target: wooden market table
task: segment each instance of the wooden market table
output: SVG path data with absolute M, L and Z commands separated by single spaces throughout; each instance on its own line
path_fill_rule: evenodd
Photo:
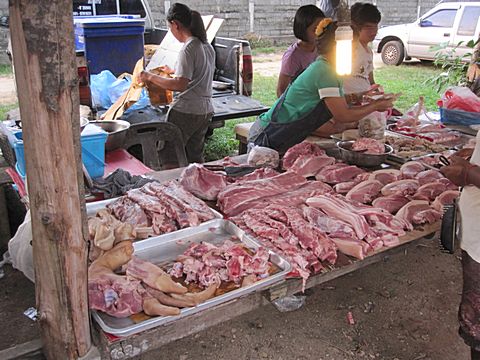
M 298 293 L 302 290 L 302 279 L 288 279 L 260 292 L 252 293 L 173 322 L 133 335 L 124 338 L 120 338 L 103 332 L 98 325 L 94 323 L 94 334 L 100 351 L 105 358 L 118 359 L 126 359 L 138 356 L 143 353 L 157 349 L 173 341 L 183 338 L 261 307 L 277 299 Z M 327 282 L 372 264 L 383 261 L 394 255 L 402 253 L 414 246 L 424 238 L 430 236 L 434 236 L 436 232 L 440 230 L 441 222 L 437 222 L 409 232 L 401 238 L 399 245 L 391 248 L 383 248 L 371 253 L 362 260 L 353 259 L 343 254 L 339 253 L 337 264 L 320 273 L 313 275 L 307 280 L 305 288 L 308 289 Z M 148 176 L 162 182 L 177 179 L 183 170 L 181 168 L 150 173 Z M 231 159 L 241 164 L 246 162 L 246 155 L 241 155 Z M 212 163 L 222 162 L 220 160 Z

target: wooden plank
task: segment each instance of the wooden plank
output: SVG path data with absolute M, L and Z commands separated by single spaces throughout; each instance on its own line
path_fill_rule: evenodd
M 70 0 L 58 0 L 40 1 L 18 0 L 10 1 L 9 14 L 15 73 L 22 123 L 31 210 L 36 291 L 36 302 L 45 354 L 48 359 L 71 359 L 80 357 L 87 353 L 91 346 L 87 291 L 87 244 L 82 227 L 86 222 L 80 153 L 80 146 L 78 78 L 74 50 L 74 36 Z
M 42 344 L 40 339 L 37 339 L 20 344 L 14 346 L 0 351 L 0 359 L 4 360 L 21 359 L 44 359 L 42 352 Z

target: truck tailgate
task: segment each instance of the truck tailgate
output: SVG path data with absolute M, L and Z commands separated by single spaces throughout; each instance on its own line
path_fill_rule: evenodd
M 215 111 L 215 112 L 212 122 L 258 115 L 268 110 L 269 108 L 259 102 L 259 101 L 243 95 L 234 94 L 226 96 L 214 97 L 212 99 Z

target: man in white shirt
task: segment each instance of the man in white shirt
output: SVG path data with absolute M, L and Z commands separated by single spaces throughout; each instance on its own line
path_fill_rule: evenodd
M 462 297 L 458 315 L 460 324 L 459 333 L 471 350 L 471 360 L 480 360 L 480 237 L 480 222 L 478 222 L 480 211 L 480 131 L 476 138 L 476 146 L 472 156 L 470 162 L 460 157 L 449 157 L 451 165 L 441 168 L 441 172 L 455 184 L 464 188 L 460 197 L 459 206 L 462 222 L 461 241 L 463 277 L 463 286 Z

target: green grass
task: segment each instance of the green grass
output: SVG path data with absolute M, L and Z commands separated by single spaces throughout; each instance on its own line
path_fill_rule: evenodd
M 13 73 L 11 65 L 8 64 L 7 66 L 6 64 L 2 65 L 0 63 L 0 76 L 13 75 Z
M 7 112 L 8 112 L 13 109 L 18 107 L 18 103 L 14 103 L 16 104 L 0 105 L 0 121 L 1 121 L 5 120 Z
M 213 135 L 208 140 L 205 145 L 205 160 L 210 161 L 237 154 L 238 148 L 238 141 L 235 137 L 234 128 L 236 124 L 255 121 L 255 117 L 227 120 L 223 128 L 215 129 Z M 276 99 L 276 89 L 277 77 L 267 77 L 256 74 L 254 75 L 253 90 L 253 98 L 268 106 L 272 105 Z
M 432 66 L 419 63 L 412 63 L 398 66 L 388 66 L 377 69 L 374 73 L 376 83 L 381 84 L 384 88 L 385 92 L 402 93 L 402 95 L 395 103 L 396 108 L 403 112 L 407 110 L 418 101 L 419 96 L 425 96 L 425 104 L 428 111 L 438 110 L 436 103 L 440 96 L 434 89 L 432 85 L 427 84 L 424 82 L 442 71 Z

